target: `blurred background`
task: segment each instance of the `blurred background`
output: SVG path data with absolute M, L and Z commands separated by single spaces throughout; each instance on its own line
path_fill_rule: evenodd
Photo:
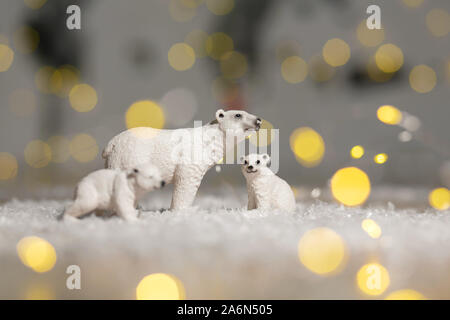
M 13 196 L 35 195 L 40 191 L 66 185 L 70 187 L 80 178 L 92 170 L 103 167 L 101 152 L 109 139 L 125 129 L 137 126 L 172 128 L 193 126 L 193 120 L 211 121 L 217 108 L 244 109 L 265 119 L 263 127 L 280 129 L 280 175 L 294 185 L 323 188 L 338 169 L 355 165 L 369 176 L 372 186 L 383 185 L 421 186 L 430 191 L 439 187 L 447 198 L 450 185 L 450 109 L 449 2 L 445 0 L 352 1 L 348 0 L 155 0 L 105 1 L 2 0 L 0 4 L 0 199 L 5 200 Z M 222 173 L 210 172 L 204 183 L 242 185 L 244 180 L 234 166 L 224 166 Z M 369 30 L 366 26 L 367 8 L 372 3 L 381 7 L 382 30 Z M 68 30 L 66 8 L 74 3 L 81 7 L 81 30 Z
M 315 299 L 420 298 L 448 299 L 450 290 L 450 125 L 450 1 L 444 0 L 98 0 L 0 0 L 0 270 L 0 298 L 51 299 L 55 298 L 122 299 L 146 298 L 231 299 Z M 295 213 L 247 211 L 245 181 L 236 165 L 220 165 L 206 173 L 193 211 L 173 212 L 161 210 L 170 206 L 170 187 L 153 193 L 144 201 L 139 224 L 126 224 L 121 220 L 91 216 L 75 224 L 64 224 L 56 219 L 70 202 L 76 181 L 90 172 L 103 167 L 101 153 L 107 142 L 120 131 L 139 126 L 162 128 L 192 127 L 194 120 L 211 121 L 217 109 L 243 109 L 264 119 L 263 129 L 279 129 L 279 175 L 290 183 L 298 200 Z M 82 270 L 81 290 L 66 289 L 66 267 L 76 263 Z M 381 8 L 381 30 L 368 30 L 366 7 L 375 4 Z M 81 8 L 81 30 L 67 30 L 67 7 L 76 4 Z M 251 136 L 246 143 L 272 149 L 276 142 Z

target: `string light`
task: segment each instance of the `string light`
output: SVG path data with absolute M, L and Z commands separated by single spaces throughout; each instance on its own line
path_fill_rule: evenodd
M 174 276 L 162 273 L 156 273 L 147 276 L 142 279 L 139 283 L 136 289 L 136 296 L 137 300 L 185 300 L 185 290 L 183 285 L 181 281 Z
M 359 288 L 364 294 L 376 296 L 380 295 L 389 287 L 390 283 L 390 277 L 388 272 L 386 268 L 380 264 L 376 263 L 370 263 L 361 267 L 358 272 L 356 276 L 356 281 Z
M 192 47 L 185 43 L 175 43 L 170 49 L 168 53 L 168 59 L 170 66 L 174 69 L 178 71 L 185 71 L 189 69 L 194 65 L 196 58 L 195 53 Z
M 388 159 L 388 155 L 385 153 L 381 153 L 374 156 L 374 162 L 378 164 L 382 164 L 386 162 Z
M 300 240 L 298 246 L 298 253 L 300 262 L 309 270 L 319 275 L 328 275 L 335 274 L 342 269 L 346 261 L 347 250 L 345 243 L 340 235 L 328 228 L 316 228 L 305 233 Z
M 305 167 L 313 167 L 318 165 L 322 160 L 323 156 L 325 152 L 325 144 L 320 134 L 311 128 L 307 127 L 297 128 L 291 135 L 290 138 L 290 146 L 292 151 L 295 155 L 297 160 Z
M 44 239 L 33 236 L 23 238 L 18 242 L 17 247 L 17 252 L 20 259 L 24 265 L 39 273 L 49 272 L 54 266 L 57 258 L 56 253 L 54 248 L 49 242 Z
M 371 187 L 369 178 L 365 172 L 358 168 L 354 167 L 347 167 L 338 170 L 333 176 L 331 180 L 331 190 L 334 198 L 341 203 L 348 206 L 356 206 L 364 203 L 370 195 Z
M 350 58 L 350 48 L 348 44 L 343 40 L 338 38 L 333 38 L 335 39 L 328 40 L 323 47 L 322 54 L 324 59 L 330 66 L 335 67 L 341 66 L 347 63 Z
M 4 72 L 8 70 L 12 64 L 14 59 L 14 53 L 12 49 L 7 45 L 3 44 L 0 44 L 0 72 Z
M 308 66 L 306 62 L 301 58 L 297 56 L 292 56 L 287 58 L 282 62 L 281 69 L 281 73 L 284 80 L 289 83 L 293 84 L 298 83 L 304 81 L 308 73 Z
M 356 145 L 351 149 L 350 153 L 352 157 L 353 158 L 357 159 L 361 158 L 364 154 L 364 152 L 365 152 L 363 147 L 359 145 Z
M 82 163 L 86 163 L 92 161 L 97 157 L 98 151 L 98 146 L 96 140 L 91 136 L 87 134 L 83 133 L 77 135 L 73 137 L 69 144 L 69 148 L 70 154 L 75 160 Z

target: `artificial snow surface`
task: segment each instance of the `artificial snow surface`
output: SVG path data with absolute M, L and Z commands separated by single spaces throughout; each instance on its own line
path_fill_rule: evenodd
M 218 190 L 216 194 L 199 194 L 193 209 L 177 212 L 159 210 L 170 205 L 170 192 L 159 192 L 143 203 L 144 210 L 138 223 L 128 223 L 116 217 L 102 218 L 92 215 L 76 223 L 57 221 L 57 217 L 71 200 L 10 200 L 0 205 L 0 298 L 46 297 L 68 299 L 135 299 L 135 287 L 144 276 L 158 272 L 173 274 L 183 282 L 188 299 L 349 299 L 372 298 L 361 293 L 355 283 L 355 276 L 359 268 L 367 262 L 377 261 L 388 269 L 391 281 L 389 288 L 379 298 L 383 298 L 392 291 L 400 289 L 415 289 L 430 299 L 450 298 L 450 212 L 427 209 L 397 209 L 382 197 L 416 199 L 424 195 L 411 190 L 396 194 L 386 189 L 373 192 L 381 204 L 371 202 L 362 208 L 346 208 L 329 201 L 297 201 L 296 213 L 245 211 L 246 190 Z M 343 237 L 349 253 L 346 265 L 339 274 L 324 277 L 313 274 L 299 262 L 297 251 L 298 241 L 306 231 L 318 227 L 329 227 Z M 24 266 L 17 257 L 16 246 L 21 237 L 34 235 L 47 239 L 55 248 L 58 259 L 54 268 L 47 273 L 39 274 Z M 66 290 L 66 267 L 72 264 L 81 266 L 81 290 Z M 379 224 L 383 233 L 379 239 L 372 239 L 361 227 L 362 220 L 369 217 Z

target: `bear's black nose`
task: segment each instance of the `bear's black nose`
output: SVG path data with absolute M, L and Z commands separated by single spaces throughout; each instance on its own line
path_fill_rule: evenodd
M 251 165 L 247 167 L 249 168 L 248 169 L 252 170 L 253 168 L 253 166 Z
M 256 119 L 256 124 L 259 125 L 262 123 L 262 120 L 259 118 Z
M 165 181 L 161 181 L 161 187 L 164 187 L 165 185 Z

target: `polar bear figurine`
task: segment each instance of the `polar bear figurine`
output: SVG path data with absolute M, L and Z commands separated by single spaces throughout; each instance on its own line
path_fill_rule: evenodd
M 109 141 L 102 155 L 106 162 L 106 167 L 116 169 L 128 169 L 144 162 L 150 162 L 159 168 L 163 180 L 169 183 L 174 183 L 174 188 L 170 210 L 178 210 L 190 207 L 193 203 L 198 189 L 205 173 L 214 165 L 222 162 L 228 150 L 234 150 L 234 139 L 236 138 L 238 142 L 242 141 L 253 132 L 259 130 L 262 120 L 256 116 L 241 110 L 221 110 L 216 111 L 216 119 L 204 126 L 184 129 L 168 130 L 162 130 L 146 127 L 133 128 L 119 134 Z
M 295 209 L 295 198 L 292 190 L 288 183 L 273 173 L 269 167 L 270 163 L 270 157 L 266 154 L 251 154 L 240 159 L 243 163 L 241 168 L 247 182 L 248 200 L 248 210 L 257 209 L 267 210 L 272 209 L 279 209 L 291 212 Z
M 132 221 L 137 220 L 138 213 L 136 209 L 136 205 L 137 199 L 145 193 L 159 188 L 164 186 L 165 182 L 161 177 L 159 170 L 154 166 L 150 164 L 144 164 L 125 171 L 108 169 L 103 169 L 92 172 L 81 180 L 77 186 L 75 192 L 75 198 L 73 204 L 64 212 L 63 219 L 68 220 L 78 218 L 95 210 L 113 210 L 122 218 L 128 221 Z

